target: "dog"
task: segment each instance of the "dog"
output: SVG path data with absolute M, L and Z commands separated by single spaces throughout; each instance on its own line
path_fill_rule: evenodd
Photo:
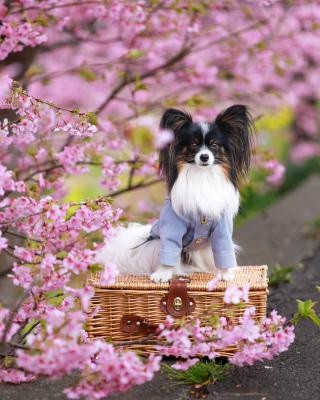
M 158 220 L 153 225 L 131 224 L 127 227 L 117 227 L 113 238 L 101 248 L 97 255 L 96 261 L 104 264 L 113 263 L 121 273 L 141 275 L 149 275 L 154 282 L 166 282 L 176 275 L 185 275 L 195 272 L 210 272 L 219 273 L 222 280 L 232 280 L 237 266 L 236 256 L 237 246 L 232 240 L 233 220 L 239 209 L 239 186 L 242 179 L 248 176 L 252 155 L 252 139 L 254 135 L 254 123 L 248 107 L 244 105 L 233 105 L 220 113 L 213 122 L 194 122 L 190 114 L 182 110 L 171 108 L 165 111 L 161 119 L 160 128 L 171 130 L 174 136 L 173 141 L 160 150 L 159 159 L 160 172 L 166 181 L 168 194 Z

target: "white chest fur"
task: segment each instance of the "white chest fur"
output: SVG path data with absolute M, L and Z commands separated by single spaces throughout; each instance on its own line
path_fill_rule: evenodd
M 237 213 L 239 206 L 239 192 L 226 177 L 220 165 L 214 165 L 209 168 L 204 169 L 192 164 L 185 164 L 181 169 L 171 191 L 171 200 L 174 211 L 181 216 L 191 216 L 195 218 L 200 215 L 218 219 L 224 211 L 230 212 L 233 216 Z

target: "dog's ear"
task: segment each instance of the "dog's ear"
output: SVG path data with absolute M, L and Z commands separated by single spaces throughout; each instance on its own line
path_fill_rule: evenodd
M 228 144 L 228 148 L 231 160 L 231 162 L 235 172 L 235 180 L 238 185 L 240 178 L 244 178 L 248 175 L 250 167 L 252 155 L 253 141 L 255 131 L 253 119 L 247 106 L 236 104 L 221 112 L 216 118 L 214 123 L 225 136 Z
M 169 193 L 176 179 L 177 179 L 178 173 L 176 162 L 176 152 L 177 132 L 182 128 L 188 124 L 192 123 L 192 119 L 191 115 L 184 111 L 178 110 L 173 108 L 169 108 L 163 113 L 160 123 L 160 129 L 170 129 L 174 134 L 174 140 L 166 146 L 160 150 L 159 159 L 159 164 L 160 174 L 165 178 L 167 185 Z
M 166 110 L 162 116 L 160 123 L 160 128 L 165 129 L 169 129 L 173 131 L 175 133 L 180 129 L 186 125 L 192 123 L 192 118 L 190 114 L 185 111 L 180 110 L 172 108 L 170 108 Z

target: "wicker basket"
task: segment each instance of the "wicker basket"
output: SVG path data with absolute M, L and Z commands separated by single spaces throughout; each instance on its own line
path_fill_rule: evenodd
M 143 354 L 147 354 L 155 351 L 153 346 L 149 344 L 131 344 L 130 342 L 147 336 L 151 332 L 148 328 L 156 326 L 165 319 L 168 313 L 177 318 L 187 314 L 193 316 L 202 315 L 212 304 L 221 316 L 226 315 L 232 315 L 233 322 L 237 323 L 245 308 L 254 305 L 256 309 L 256 319 L 260 321 L 265 315 L 268 289 L 267 278 L 267 266 L 247 266 L 239 268 L 233 281 L 228 282 L 220 281 L 214 291 L 208 292 L 208 282 L 213 278 L 213 274 L 205 273 L 197 273 L 189 276 L 190 282 L 182 284 L 178 283 L 178 291 L 171 296 L 171 285 L 167 283 L 153 283 L 147 276 L 120 275 L 113 285 L 105 286 L 101 285 L 98 273 L 90 275 L 88 283 L 95 287 L 95 294 L 90 303 L 90 309 L 94 310 L 98 305 L 98 311 L 94 316 L 90 317 L 87 325 L 89 338 L 104 338 L 115 343 L 120 342 L 127 343 L 124 347 L 133 349 Z M 249 301 L 243 308 L 224 304 L 223 299 L 224 292 L 227 287 L 234 286 L 240 287 L 245 283 L 250 284 Z M 230 346 L 220 351 L 221 356 L 230 356 L 236 351 L 236 346 Z M 186 298 L 189 309 L 182 313 L 185 301 L 180 298 Z M 166 307 L 167 302 L 172 303 L 171 312 Z M 133 330 L 133 325 L 144 329 Z

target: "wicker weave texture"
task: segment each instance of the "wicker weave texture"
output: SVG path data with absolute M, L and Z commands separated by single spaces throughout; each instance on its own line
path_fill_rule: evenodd
M 93 274 L 89 279 L 88 283 L 95 286 L 95 295 L 91 300 L 90 307 L 93 311 L 98 305 L 98 311 L 94 316 L 89 318 L 88 325 L 88 333 L 90 338 L 101 338 L 110 340 L 114 343 L 129 343 L 123 347 L 134 349 L 143 354 L 154 352 L 153 345 L 137 344 L 130 344 L 130 342 L 143 338 L 143 334 L 132 334 L 120 332 L 120 318 L 126 314 L 135 314 L 144 318 L 149 322 L 158 324 L 166 318 L 166 314 L 160 309 L 160 302 L 164 295 L 168 293 L 168 283 L 156 284 L 150 281 L 149 277 L 124 275 L 119 276 L 115 284 L 103 287 L 100 283 L 99 274 Z M 256 318 L 260 321 L 266 314 L 267 292 L 267 266 L 261 266 L 239 267 L 234 281 L 229 282 L 221 281 L 213 292 L 208 292 L 208 282 L 213 278 L 213 274 L 199 273 L 190 275 L 191 281 L 188 285 L 188 291 L 196 303 L 196 307 L 191 316 L 203 315 L 209 309 L 213 309 L 221 316 L 228 316 L 235 324 L 248 306 L 256 306 Z M 228 287 L 236 286 L 240 287 L 245 283 L 250 283 L 249 301 L 242 309 L 237 306 L 223 304 L 223 292 Z M 222 356 L 229 356 L 237 350 L 231 346 L 220 352 Z

